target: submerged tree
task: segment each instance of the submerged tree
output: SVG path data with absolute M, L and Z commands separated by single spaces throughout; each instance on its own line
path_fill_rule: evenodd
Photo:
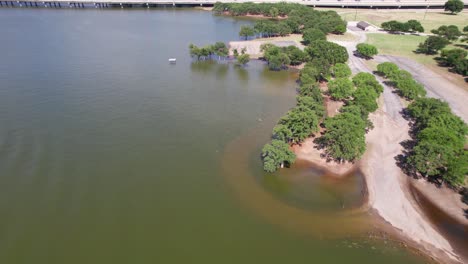
M 263 167 L 265 171 L 269 172 L 273 172 L 280 168 L 281 168 L 285 165 L 289 165 L 293 163 L 295 159 L 295 154 L 289 149 L 289 145 L 283 141 L 274 139 L 270 144 L 267 144 L 263 147 L 262 151 Z
M 240 29 L 239 36 L 246 38 L 244 39 L 247 40 L 249 36 L 250 37 L 255 35 L 255 31 L 253 27 L 243 25 Z

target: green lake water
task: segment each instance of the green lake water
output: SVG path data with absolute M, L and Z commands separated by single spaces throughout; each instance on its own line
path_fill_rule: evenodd
M 262 173 L 259 155 L 261 146 L 268 141 L 270 131 L 281 115 L 294 105 L 297 72 L 269 72 L 261 62 L 251 62 L 245 69 L 226 63 L 193 63 L 188 54 L 188 43 L 200 45 L 221 41 L 237 40 L 240 26 L 252 22 L 214 16 L 209 12 L 168 8 L 155 10 L 56 10 L 18 8 L 0 10 L 0 264 L 161 263 L 422 263 L 421 259 L 390 243 L 365 240 L 362 232 L 370 222 L 367 213 L 341 213 L 362 203 L 362 179 L 355 174 L 342 181 L 332 180 L 304 163 L 274 174 Z M 178 64 L 170 65 L 167 60 L 176 57 Z

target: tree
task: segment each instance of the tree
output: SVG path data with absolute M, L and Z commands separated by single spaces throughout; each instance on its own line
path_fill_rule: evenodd
M 458 28 L 457 26 L 453 25 L 446 26 L 444 25 L 436 29 L 431 30 L 431 33 L 438 35 L 440 37 L 442 37 L 450 41 L 454 41 L 458 39 L 462 34 L 462 33 Z
M 284 48 L 286 53 L 290 59 L 290 65 L 299 65 L 306 61 L 307 57 L 305 53 L 302 50 L 295 46 L 291 45 L 285 48 Z
M 306 47 L 305 52 L 312 58 L 320 58 L 326 60 L 330 65 L 334 65 L 337 63 L 345 63 L 349 57 L 346 48 L 335 43 L 322 40 L 312 42 L 310 46 Z
M 449 50 L 442 50 L 441 55 L 441 60 L 445 66 L 452 67 L 454 66 L 461 61 L 465 59 L 468 54 L 468 52 L 464 50 L 460 49 L 451 49 Z
M 272 7 L 271 9 L 270 7 L 269 13 L 270 17 L 274 18 L 278 17 L 279 13 L 279 11 L 276 7 Z
M 376 47 L 372 45 L 364 43 L 361 43 L 357 45 L 357 52 L 364 57 L 368 59 L 370 59 L 374 56 L 378 54 L 378 51 Z
M 229 49 L 228 48 L 224 42 L 216 42 L 215 44 L 211 46 L 211 48 L 216 56 L 218 56 L 219 60 L 222 57 L 227 57 L 229 53 Z
M 393 78 L 400 70 L 398 66 L 394 63 L 389 62 L 385 62 L 383 63 L 379 63 L 381 64 L 377 65 L 377 71 L 381 74 L 387 78 Z
M 357 74 L 352 78 L 353 85 L 354 84 L 359 90 L 359 88 L 364 87 L 371 88 L 375 91 L 377 95 L 379 95 L 383 92 L 383 88 L 372 73 L 361 72 Z
M 325 115 L 325 108 L 322 102 L 323 101 L 317 101 L 314 97 L 304 96 L 298 96 L 297 99 L 297 106 L 306 108 L 311 110 L 315 112 L 318 117 L 324 117 Z
M 244 37 L 246 41 L 247 40 L 249 36 L 250 37 L 255 35 L 255 31 L 252 27 L 243 25 L 245 26 L 241 26 L 239 34 L 239 36 Z
M 352 161 L 360 158 L 365 151 L 366 148 L 365 137 L 366 122 L 359 115 L 348 112 L 345 112 L 337 115 L 331 118 L 327 118 L 324 123 L 326 131 L 322 137 L 318 140 L 321 146 L 326 148 L 325 152 L 327 156 L 341 162 L 345 160 Z
M 292 133 L 290 129 L 285 125 L 281 124 L 277 124 L 273 129 L 273 138 L 279 140 L 283 141 L 289 144 L 292 138 Z
M 313 84 L 302 84 L 299 89 L 299 94 L 300 96 L 311 97 L 315 100 L 314 101 L 323 105 L 323 96 L 321 91 L 316 82 Z
M 263 167 L 265 171 L 269 172 L 273 172 L 285 165 L 289 165 L 294 163 L 295 159 L 295 155 L 289 148 L 288 144 L 280 140 L 272 140 L 271 144 L 267 144 L 263 147 L 261 155 L 263 160 Z
M 448 113 L 451 114 L 451 110 L 447 103 L 435 98 L 418 98 L 407 107 L 407 109 L 411 117 L 416 121 L 416 125 L 421 128 L 426 127 L 431 117 L 446 114 Z
M 318 68 L 315 66 L 309 63 L 306 63 L 306 64 L 300 73 L 300 82 L 303 86 L 304 85 L 316 84 L 321 77 L 321 74 Z
M 437 144 L 425 141 L 420 142 L 414 147 L 413 152 L 408 158 L 408 162 L 414 166 L 416 170 L 424 176 L 431 176 L 433 177 L 442 174 L 449 160 L 453 158 L 454 154 L 452 149 L 444 144 Z
M 444 180 L 448 183 L 453 186 L 459 186 L 464 184 L 466 176 L 468 173 L 468 150 L 467 152 L 466 150 L 461 152 L 458 156 L 450 160 L 449 160 L 447 165 L 448 167 L 446 172 L 443 177 Z
M 378 107 L 376 100 L 378 97 L 378 95 L 372 87 L 360 87 L 356 89 L 356 90 L 353 94 L 353 99 L 351 103 L 359 106 L 363 109 L 362 113 L 370 113 L 375 111 Z
M 320 29 L 314 28 L 310 28 L 306 30 L 305 30 L 303 34 L 303 41 L 302 41 L 304 45 L 308 45 L 313 42 L 319 40 L 326 40 L 326 34 L 322 31 Z
M 407 22 L 408 28 L 408 30 L 414 32 L 424 32 L 424 29 L 420 22 L 416 20 L 410 20 Z
M 426 94 L 426 90 L 425 92 L 424 86 L 417 82 L 412 78 L 402 78 L 394 80 L 394 82 L 400 96 L 402 96 L 410 100 L 413 100 L 417 98 L 424 97 Z
M 242 66 L 246 64 L 250 61 L 250 55 L 245 53 L 240 55 L 237 58 L 237 63 L 238 65 L 242 65 Z
M 438 36 L 430 36 L 422 43 L 420 43 L 416 52 L 420 53 L 429 54 L 437 54 L 438 51 L 446 47 L 450 42 L 445 38 Z
M 333 80 L 328 83 L 328 90 L 331 96 L 334 100 L 341 100 L 348 99 L 352 94 L 354 90 L 354 88 L 353 84 L 349 79 L 343 78 L 338 78 L 334 80 Z
M 352 73 L 351 70 L 347 64 L 343 63 L 336 63 L 331 69 L 332 75 L 336 78 L 346 78 L 350 77 Z
M 444 9 L 445 7 L 445 11 L 450 11 L 452 15 L 460 12 L 463 10 L 464 6 L 464 5 L 463 1 L 459 0 L 448 0 L 445 4 Z
M 462 75 L 463 76 L 467 76 L 468 74 L 468 59 L 464 59 L 464 60 L 459 61 L 455 63 L 453 70 L 457 73 Z
M 287 112 L 286 116 L 285 116 L 280 119 L 279 124 L 285 125 L 292 133 L 290 140 L 290 142 L 295 143 L 299 143 L 301 142 L 314 133 L 318 131 L 318 117 L 315 111 L 303 106 L 298 106 Z
M 384 30 L 392 32 L 408 32 L 409 30 L 409 24 L 393 20 L 392 21 L 388 21 L 381 24 L 381 26 Z

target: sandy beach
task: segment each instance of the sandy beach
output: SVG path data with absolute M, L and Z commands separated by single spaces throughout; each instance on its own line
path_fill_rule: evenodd
M 414 198 L 409 189 L 410 180 L 396 164 L 395 157 L 403 152 L 400 143 L 409 138 L 408 132 L 409 128 L 408 122 L 400 115 L 404 106 L 400 98 L 394 93 L 391 87 L 384 85 L 384 92 L 379 101 L 381 107 L 375 112 L 369 116 L 375 127 L 366 135 L 367 151 L 358 164 L 365 177 L 369 196 L 367 206 L 378 213 L 383 220 L 398 230 L 398 234 L 402 240 L 412 242 L 419 245 L 419 249 L 440 262 L 453 263 L 461 263 L 465 262 L 456 252 L 450 243 L 441 233 L 436 225 L 430 221 L 421 208 L 418 201 Z M 462 213 L 464 206 L 460 201 L 458 194 L 451 190 L 444 189 L 442 193 L 426 182 L 415 184 L 425 195 L 429 199 L 451 217 L 463 224 L 468 222 Z M 328 163 L 320 157 L 320 152 L 315 147 L 312 141 L 308 140 L 301 146 L 297 146 L 293 148 L 298 158 L 307 160 L 334 173 L 346 172 L 353 164 L 343 164 Z M 372 72 L 363 61 L 352 54 L 357 43 L 365 41 L 366 37 L 364 33 L 351 32 L 358 36 L 357 41 L 337 42 L 347 48 L 350 55 L 349 65 L 354 73 L 361 72 Z M 455 105 L 455 113 L 459 109 L 459 105 Z

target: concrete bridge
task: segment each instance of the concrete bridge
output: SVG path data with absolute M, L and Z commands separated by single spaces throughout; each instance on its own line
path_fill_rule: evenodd
M 212 6 L 217 0 L 70 0 L 49 0 L 45 1 L 31 0 L 20 0 L 10 1 L 0 0 L 0 7 L 31 7 L 37 8 L 41 7 L 46 8 L 149 8 L 165 6 Z M 253 1 L 243 0 L 219 0 L 221 2 L 233 2 L 240 3 L 244 2 L 267 3 L 274 3 L 283 2 L 298 3 L 314 7 L 369 8 L 442 8 L 447 0 L 257 0 Z M 464 0 L 465 6 L 468 6 L 468 0 Z

